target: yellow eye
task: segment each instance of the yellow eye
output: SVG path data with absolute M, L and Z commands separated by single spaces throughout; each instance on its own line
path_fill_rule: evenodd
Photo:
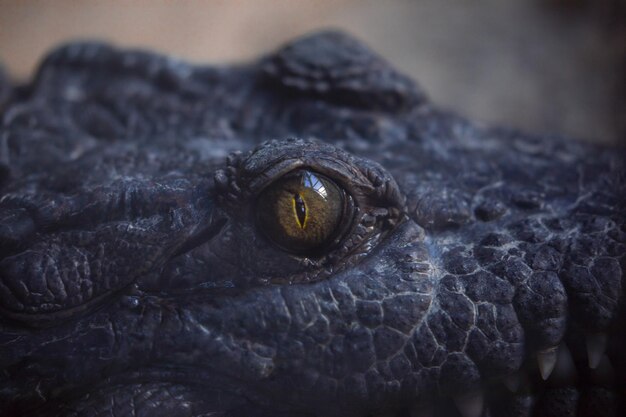
M 262 232 L 272 241 L 283 248 L 291 252 L 307 252 L 319 249 L 335 237 L 341 228 L 341 222 L 344 215 L 345 200 L 343 191 L 331 180 L 319 174 L 306 170 L 299 170 L 285 176 L 275 182 L 263 191 L 257 201 L 257 223 Z

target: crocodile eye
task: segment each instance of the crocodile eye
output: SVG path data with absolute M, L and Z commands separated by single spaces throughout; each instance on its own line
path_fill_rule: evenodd
M 311 253 L 326 246 L 339 236 L 340 230 L 344 229 L 342 223 L 345 217 L 347 198 L 344 191 L 331 180 L 317 173 L 306 170 L 299 170 L 286 175 L 273 183 L 262 192 L 258 199 L 257 206 L 257 222 L 260 229 L 269 239 L 287 251 L 295 253 Z

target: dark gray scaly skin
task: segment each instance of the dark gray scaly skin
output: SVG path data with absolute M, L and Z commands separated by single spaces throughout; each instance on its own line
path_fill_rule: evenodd
M 322 33 L 296 41 L 252 65 L 202 68 L 145 52 L 117 50 L 103 44 L 70 44 L 47 56 L 32 84 L 14 89 L 0 79 L 0 185 L 0 416 L 458 416 L 509 416 L 615 416 L 623 414 L 625 390 L 624 281 L 626 234 L 626 170 L 623 149 L 604 149 L 567 140 L 478 125 L 432 106 L 414 83 L 356 41 L 339 33 Z M 287 254 L 261 236 L 255 223 L 255 198 L 261 188 L 301 165 L 326 174 L 353 196 L 358 208 L 348 233 L 316 259 Z M 540 376 L 539 361 L 548 375 L 551 358 L 557 361 L 547 381 Z

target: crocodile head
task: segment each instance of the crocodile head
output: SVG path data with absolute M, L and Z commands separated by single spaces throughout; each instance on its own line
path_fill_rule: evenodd
M 127 416 L 512 416 L 619 415 L 624 391 L 624 278 L 626 235 L 626 170 L 623 150 L 599 148 L 556 137 L 527 135 L 513 130 L 481 126 L 434 107 L 414 83 L 355 40 L 338 33 L 328 32 L 301 39 L 250 65 L 222 67 L 195 66 L 142 51 L 120 51 L 104 44 L 70 44 L 48 55 L 30 85 L 2 90 L 0 241 L 0 415 L 43 416 Z

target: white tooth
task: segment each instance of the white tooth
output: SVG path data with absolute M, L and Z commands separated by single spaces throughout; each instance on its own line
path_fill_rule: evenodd
M 426 406 L 416 406 L 410 410 L 410 417 L 434 417 L 434 409 L 432 405 L 428 405 Z
M 520 374 L 517 372 L 512 374 L 505 377 L 503 381 L 504 384 L 512 393 L 516 393 L 519 389 L 521 384 L 521 378 Z
M 596 384 L 601 385 L 612 384 L 614 379 L 615 372 L 611 363 L 607 356 L 603 355 L 596 369 L 591 370 L 591 375 L 592 381 Z
M 460 413 L 464 417 L 479 417 L 482 415 L 483 405 L 483 394 L 482 389 L 471 394 L 455 397 L 454 401 Z
M 558 347 L 554 347 L 542 351 L 538 351 L 536 355 L 540 372 L 543 380 L 547 380 L 552 372 L 556 363 L 557 357 L 557 353 Z
M 607 341 L 607 333 L 589 333 L 586 337 L 586 341 L 589 367 L 593 369 L 597 368 L 599 364 L 606 349 Z

